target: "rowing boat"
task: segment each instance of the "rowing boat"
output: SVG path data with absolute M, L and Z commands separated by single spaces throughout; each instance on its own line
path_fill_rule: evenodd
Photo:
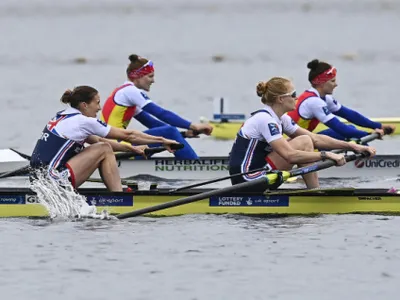
M 294 189 L 281 191 L 269 194 L 244 193 L 240 192 L 210 197 L 203 200 L 180 206 L 154 212 L 148 215 L 165 216 L 189 214 L 288 214 L 331 214 L 354 213 L 386 213 L 395 214 L 400 213 L 400 194 L 388 192 L 382 189 L 359 189 L 346 188 L 340 189 L 316 190 L 312 191 Z M 79 193 L 85 196 L 89 204 L 96 205 L 98 211 L 106 209 L 112 214 L 126 213 L 130 211 L 167 202 L 187 196 L 195 195 L 208 190 L 202 190 L 198 189 L 172 193 L 168 190 L 143 190 L 121 193 L 114 193 L 108 192 L 104 189 L 95 189 L 80 189 Z M 35 194 L 29 188 L 0 188 L 0 217 L 47 217 L 46 209 L 40 204 Z
M 217 120 L 209 121 L 214 127 L 212 134 L 213 138 L 224 140 L 231 140 L 235 139 L 237 133 L 245 120 L 238 121 L 234 121 L 224 120 L 225 121 Z M 393 134 L 397 135 L 400 134 L 400 118 L 372 118 L 371 120 L 384 124 L 388 124 L 395 125 L 396 129 Z M 314 132 L 319 132 L 327 128 L 323 123 L 319 123 Z M 372 131 L 369 129 L 363 128 L 359 126 L 355 126 L 359 129 L 367 131 Z M 346 120 L 339 118 L 343 123 L 348 124 Z
M 188 180 L 207 180 L 211 178 L 222 177 L 228 175 L 228 169 L 229 157 L 221 156 L 219 157 L 202 157 L 197 160 L 177 160 L 172 157 L 157 157 L 146 160 L 128 159 L 123 159 L 118 161 L 119 170 L 122 178 L 131 178 L 147 176 L 158 177 L 164 179 L 178 180 L 184 178 Z M 330 168 L 319 172 L 320 178 L 345 178 L 368 177 L 395 177 L 400 175 L 400 155 L 378 155 L 372 158 L 359 160 L 351 162 L 340 168 Z M 0 172 L 6 172 L 27 165 L 28 161 L 20 155 L 9 149 L 4 149 L 0 151 Z M 93 178 L 100 178 L 98 172 L 94 172 Z

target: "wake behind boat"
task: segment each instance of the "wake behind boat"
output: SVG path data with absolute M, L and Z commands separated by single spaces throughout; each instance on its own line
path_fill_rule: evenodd
M 178 160 L 173 157 L 157 157 L 146 160 L 128 159 L 122 159 L 118 160 L 118 165 L 120 172 L 122 178 L 131 178 L 148 176 L 174 180 L 207 180 L 211 178 L 223 177 L 228 175 L 228 169 L 229 157 L 225 156 L 208 156 L 195 160 Z M 372 158 L 360 159 L 349 163 L 339 168 L 330 168 L 319 172 L 320 178 L 348 178 L 371 177 L 395 177 L 400 175 L 400 155 L 378 155 Z M 7 172 L 26 166 L 30 162 L 20 154 L 10 149 L 0 149 L 0 173 Z M 96 170 L 92 177 L 97 179 L 100 178 L 99 174 Z

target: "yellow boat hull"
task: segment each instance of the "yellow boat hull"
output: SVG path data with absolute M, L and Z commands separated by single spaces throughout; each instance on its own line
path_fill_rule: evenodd
M 214 128 L 212 135 L 214 138 L 224 140 L 231 140 L 235 139 L 236 135 L 240 128 L 243 122 L 232 122 L 222 123 L 210 121 Z M 397 130 L 393 133 L 397 135 L 400 134 L 400 118 L 372 118 L 373 121 L 379 122 L 383 124 L 388 124 L 395 125 Z M 320 123 L 314 131 L 315 133 L 328 128 L 324 124 Z M 357 128 L 362 130 L 371 131 L 371 129 L 356 126 Z M 349 123 L 341 119 L 342 123 L 343 122 L 347 124 Z
M 385 213 L 396 214 L 400 213 L 400 194 L 389 194 L 384 190 L 370 190 L 334 190 L 323 192 L 306 192 L 298 190 L 277 195 L 269 195 L 236 193 L 231 195 L 207 198 L 203 200 L 151 213 L 151 216 L 166 216 L 190 214 L 289 214 L 333 214 L 356 213 Z M 98 192 L 92 190 L 88 193 L 82 192 L 89 199 L 96 197 L 98 211 L 106 209 L 112 214 L 125 213 L 134 210 L 156 205 L 191 195 L 198 192 L 191 192 L 171 195 L 161 192 L 144 191 L 137 194 Z M 44 217 L 48 215 L 46 210 L 29 191 L 17 191 L 0 194 L 0 217 Z M 104 203 L 115 203 L 109 206 L 104 206 Z

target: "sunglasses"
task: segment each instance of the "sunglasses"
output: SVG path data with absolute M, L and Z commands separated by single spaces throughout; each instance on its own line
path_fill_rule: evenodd
M 136 73 L 140 72 L 140 71 L 148 66 L 152 67 L 153 65 L 153 63 L 150 59 L 147 63 L 138 69 L 134 71 Z
M 293 97 L 291 98 L 296 98 L 297 96 L 296 90 L 292 91 L 292 92 L 281 95 L 281 97 L 288 96 Z
M 333 72 L 333 75 L 336 71 L 336 68 L 335 67 L 331 67 L 326 73 L 328 75 L 332 74 Z

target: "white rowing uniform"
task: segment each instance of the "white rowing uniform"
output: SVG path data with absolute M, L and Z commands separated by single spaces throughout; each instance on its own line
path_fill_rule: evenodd
M 60 177 L 69 178 L 73 185 L 75 184 L 74 179 L 74 175 L 67 162 L 73 157 L 83 150 L 85 141 L 89 136 L 94 135 L 102 137 L 106 137 L 110 131 L 111 127 L 98 119 L 84 116 L 79 110 L 70 107 L 65 110 L 58 112 L 54 118 L 49 121 L 43 130 L 41 135 L 33 151 L 30 163 L 31 167 L 35 169 L 42 168 L 46 168 L 50 177 L 54 179 L 59 179 Z
M 270 143 L 283 137 L 283 134 L 291 135 L 300 127 L 285 113 L 280 119 L 270 106 L 266 105 L 264 108 L 252 113 L 250 118 L 246 120 L 242 127 L 238 133 L 230 154 L 229 171 L 231 175 L 235 174 L 248 172 L 255 169 L 266 168 L 266 170 L 259 171 L 241 176 L 236 176 L 231 179 L 232 184 L 240 183 L 257 179 L 263 176 L 269 171 L 276 168 L 267 156 L 273 151 Z

